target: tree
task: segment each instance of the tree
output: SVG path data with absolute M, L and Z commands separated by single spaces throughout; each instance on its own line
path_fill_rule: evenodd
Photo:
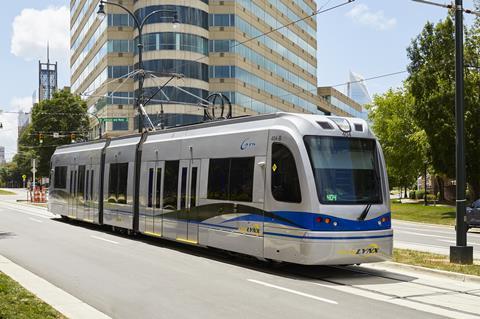
M 369 117 L 372 122 L 372 128 L 376 135 L 383 149 L 389 178 L 390 186 L 409 188 L 414 184 L 417 178 L 421 173 L 424 167 L 424 163 L 427 156 L 428 144 L 426 141 L 424 132 L 415 125 L 412 117 L 414 108 L 413 99 L 409 93 L 404 90 L 393 90 L 391 89 L 384 94 L 375 96 L 372 106 L 368 106 L 370 110 Z
M 16 164 L 12 162 L 13 163 L 7 163 L 0 165 L 0 186 L 10 186 L 17 187 L 22 184 L 21 174 Z
M 76 135 L 74 140 L 83 139 L 87 134 L 89 126 L 86 103 L 77 96 L 73 95 L 67 90 L 62 90 L 54 93 L 52 99 L 42 101 L 32 107 L 32 122 L 25 130 L 20 138 L 19 148 L 20 154 L 16 160 L 22 170 L 26 166 L 30 167 L 30 160 L 34 157 L 38 159 L 39 164 L 37 168 L 37 174 L 44 177 L 49 176 L 50 164 L 50 159 L 57 146 L 72 143 L 72 134 Z M 52 137 L 54 132 L 59 133 L 60 137 L 56 138 Z
M 425 133 L 431 152 L 431 163 L 435 171 L 443 174 L 451 178 L 455 178 L 455 57 L 454 24 L 450 16 L 434 25 L 428 22 L 421 33 L 412 42 L 407 51 L 410 62 L 408 67 L 409 75 L 406 83 L 407 89 L 413 97 L 415 105 L 413 115 L 415 122 Z M 480 194 L 480 163 L 478 159 L 480 155 L 480 129 L 478 122 L 480 115 L 480 100 L 479 91 L 480 85 L 478 69 L 472 70 L 467 69 L 465 76 L 465 104 L 466 158 L 467 180 L 474 197 L 478 198 Z M 480 43 L 478 20 L 473 27 L 466 30 L 465 61 L 466 66 L 472 63 L 478 64 L 479 58 L 478 48 Z

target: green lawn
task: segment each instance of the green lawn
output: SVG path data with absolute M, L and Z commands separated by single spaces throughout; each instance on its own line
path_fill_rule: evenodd
M 391 206 L 392 214 L 392 218 L 395 219 L 410 221 L 427 223 L 436 224 L 451 225 L 455 225 L 455 207 L 451 206 L 434 206 L 432 205 L 428 206 L 424 206 L 422 202 L 422 204 L 406 204 L 392 203 Z
M 455 264 L 450 264 L 448 256 L 417 251 L 404 249 L 394 249 L 393 261 L 400 263 L 408 264 L 418 266 L 435 269 L 448 271 L 472 275 L 480 276 L 480 264 L 467 265 Z
M 4 274 L 0 272 L 0 319 L 40 319 L 59 318 L 64 319 L 67 318 L 29 292 L 16 282 Z
M 0 188 L 0 195 L 15 195 L 16 193 L 10 191 L 2 190 Z

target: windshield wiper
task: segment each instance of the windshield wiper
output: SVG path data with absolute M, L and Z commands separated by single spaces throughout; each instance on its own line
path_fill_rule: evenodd
M 371 204 L 367 204 L 363 211 L 362 212 L 362 213 L 358 218 L 357 220 L 362 221 L 364 221 L 367 216 L 370 209 L 372 205 Z

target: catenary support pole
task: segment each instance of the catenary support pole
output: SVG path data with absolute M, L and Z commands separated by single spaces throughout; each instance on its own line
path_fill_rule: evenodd
M 455 0 L 455 70 L 456 87 L 455 102 L 456 134 L 456 246 L 450 246 L 450 261 L 456 263 L 469 264 L 473 264 L 473 246 L 467 246 L 467 229 L 465 221 L 466 207 L 466 180 L 465 157 L 464 126 L 464 80 L 463 57 L 463 0 Z

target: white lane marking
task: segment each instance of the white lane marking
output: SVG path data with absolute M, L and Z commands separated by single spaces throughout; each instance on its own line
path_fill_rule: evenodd
M 33 218 L 30 217 L 29 220 L 39 223 L 43 223 L 43 221 Z
M 110 240 L 100 237 L 93 235 L 89 236 L 94 239 L 100 240 L 114 244 L 119 244 L 118 242 Z
M 252 279 L 248 279 L 248 281 L 254 283 L 258 284 L 272 288 L 284 291 L 298 295 L 305 297 L 332 304 L 338 304 L 337 302 L 332 300 L 312 295 L 294 290 L 275 285 L 260 281 Z
M 398 231 L 401 233 L 414 235 L 419 236 L 427 237 L 440 238 L 444 238 L 448 239 L 452 237 L 442 236 L 427 234 L 423 234 L 414 232 L 406 231 Z M 454 235 L 453 233 L 452 236 Z
M 436 239 L 439 241 L 443 242 L 456 244 L 456 241 L 454 240 L 450 240 Z M 480 246 L 480 244 L 468 242 L 467 245 L 467 246 L 472 245 L 476 246 Z
M 452 229 L 451 231 L 445 230 L 442 231 L 442 230 L 419 228 L 412 227 L 398 226 L 394 226 L 393 229 L 401 232 L 406 231 L 418 231 L 432 233 L 438 233 L 443 234 L 454 235 L 455 233 L 456 232 Z

